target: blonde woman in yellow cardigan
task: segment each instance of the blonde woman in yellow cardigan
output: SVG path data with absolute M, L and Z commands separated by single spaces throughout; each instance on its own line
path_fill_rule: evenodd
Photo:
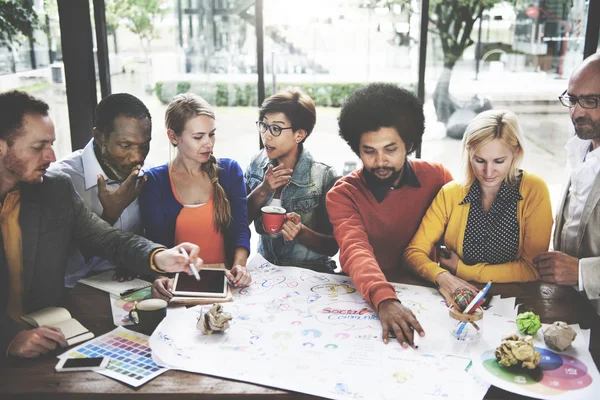
M 509 111 L 491 110 L 477 115 L 468 126 L 463 139 L 463 152 L 465 175 L 465 183 L 454 181 L 447 184 L 441 189 L 426 213 L 417 232 L 404 253 L 406 265 L 422 277 L 437 284 L 444 295 L 448 296 L 461 287 L 477 290 L 465 281 L 486 282 L 525 282 L 540 279 L 532 259 L 548 249 L 553 220 L 549 193 L 546 183 L 539 177 L 518 168 L 524 154 L 522 133 L 515 114 Z M 440 257 L 439 265 L 429 258 L 437 242 L 443 242 L 449 251 L 448 258 Z

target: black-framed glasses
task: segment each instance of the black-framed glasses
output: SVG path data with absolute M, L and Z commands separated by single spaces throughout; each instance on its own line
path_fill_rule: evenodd
M 600 95 L 596 95 L 584 96 L 580 97 L 567 95 L 567 89 L 558 98 L 563 106 L 571 108 L 575 107 L 578 103 L 583 109 L 594 109 L 597 107 L 600 100 Z
M 256 121 L 256 125 L 259 132 L 262 134 L 266 133 L 268 129 L 272 135 L 276 137 L 281 135 L 282 131 L 288 129 L 292 129 L 292 127 L 282 127 L 275 125 L 269 125 L 266 123 L 262 121 Z

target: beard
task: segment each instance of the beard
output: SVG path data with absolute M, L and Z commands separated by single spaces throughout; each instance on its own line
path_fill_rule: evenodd
M 576 119 L 572 119 L 573 124 L 577 135 L 580 139 L 587 140 L 597 139 L 600 138 L 600 121 L 597 121 L 580 117 Z M 575 123 L 584 123 L 589 124 L 584 127 L 578 129 Z
M 104 171 L 109 178 L 118 181 L 124 181 L 129 175 L 133 169 L 135 165 L 128 166 L 118 165 L 117 161 L 113 158 L 108 149 L 107 145 L 103 145 L 98 147 L 98 152 L 97 150 L 96 155 L 101 166 Z
M 397 170 L 392 167 L 380 167 L 382 168 L 365 169 L 366 175 L 369 180 L 385 186 L 392 186 L 399 177 L 402 171 L 403 170 Z M 375 173 L 379 171 L 390 171 L 392 172 L 390 176 L 383 179 L 378 177 Z
M 9 173 L 16 177 L 18 181 L 30 184 L 38 184 L 42 182 L 41 178 L 32 176 L 28 177 L 27 175 L 27 163 L 15 156 L 12 151 L 8 151 L 3 161 L 6 169 Z M 39 167 L 44 168 L 42 167 L 48 168 L 50 164 Z

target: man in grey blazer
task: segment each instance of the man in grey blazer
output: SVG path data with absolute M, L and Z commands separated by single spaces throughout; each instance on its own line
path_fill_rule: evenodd
M 554 235 L 554 251 L 541 254 L 534 260 L 537 264 L 542 280 L 559 284 L 575 286 L 579 291 L 584 292 L 600 314 L 600 53 L 596 53 L 585 60 L 573 73 L 569 81 L 568 88 L 559 98 L 562 104 L 570 108 L 570 115 L 577 134 L 566 145 L 570 179 L 557 214 Z
M 98 255 L 118 265 L 123 265 L 138 273 L 185 271 L 191 275 L 188 265 L 191 261 L 198 267 L 202 264 L 197 246 L 185 242 L 170 250 L 141 237 L 114 228 L 89 210 L 75 191 L 68 175 L 60 173 L 45 173 L 51 162 L 56 161 L 52 145 L 55 139 L 54 126 L 48 114 L 48 105 L 23 92 L 13 91 L 0 94 L 0 198 L 0 356 L 35 357 L 55 349 L 57 345 L 66 346 L 66 341 L 61 331 L 47 326 L 29 330 L 18 321 L 23 314 L 59 304 L 63 293 L 65 269 L 68 255 L 76 246 L 87 256 Z M 180 254 L 179 246 L 188 251 L 189 257 Z

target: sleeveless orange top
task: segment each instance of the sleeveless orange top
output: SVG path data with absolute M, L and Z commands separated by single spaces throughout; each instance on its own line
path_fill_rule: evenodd
M 214 206 L 212 193 L 208 202 L 200 205 L 187 205 L 183 204 L 178 196 L 172 177 L 170 165 L 169 168 L 169 177 L 173 194 L 175 198 L 183 207 L 178 216 L 176 222 L 174 244 L 177 245 L 183 242 L 189 242 L 200 246 L 200 257 L 205 264 L 225 263 L 225 256 L 224 239 L 223 234 L 217 231 L 214 224 Z

